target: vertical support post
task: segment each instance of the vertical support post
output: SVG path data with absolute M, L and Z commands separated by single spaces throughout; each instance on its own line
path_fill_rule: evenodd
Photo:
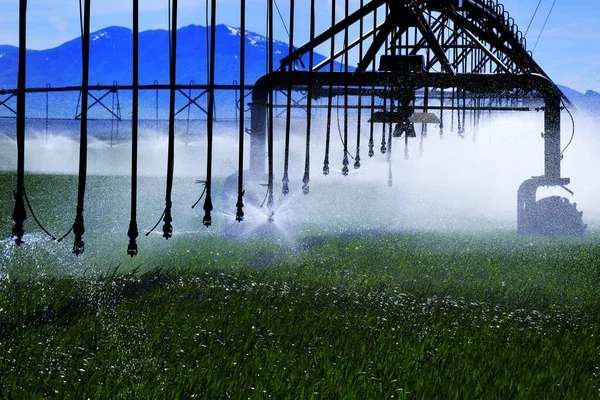
M 273 45 L 274 41 L 273 32 L 273 0 L 269 0 L 268 5 L 268 65 L 269 87 L 268 130 L 268 140 L 267 144 L 268 148 L 268 179 L 267 208 L 269 212 L 268 222 L 273 222 L 273 213 L 274 200 L 273 196 L 274 188 L 274 150 L 273 146 L 274 132 L 274 118 L 273 109 L 274 105 L 273 74 Z
M 310 145 L 311 135 L 312 113 L 313 87 L 313 76 L 314 54 L 314 49 L 311 47 L 309 54 L 309 79 L 307 93 L 307 129 L 306 138 L 305 161 L 305 165 L 302 190 L 305 195 L 309 194 L 310 171 Z M 310 1 L 311 6 L 310 19 L 310 41 L 313 41 L 315 36 L 315 0 Z
M 243 185 L 244 151 L 244 106 L 245 92 L 244 88 L 245 84 L 245 27 L 246 21 L 245 17 L 246 7 L 246 0 L 241 0 L 240 17 L 240 85 L 240 90 L 239 94 L 240 102 L 239 125 L 238 159 L 238 195 L 236 205 L 236 221 L 241 222 L 244 217 L 243 206 L 244 208 L 243 199 L 244 194 Z M 237 117 L 237 110 L 236 112 L 236 119 Z
M 289 192 L 289 177 L 288 173 L 289 165 L 290 138 L 291 128 L 291 115 L 292 93 L 292 84 L 291 79 L 288 79 L 286 113 L 285 141 L 284 160 L 284 172 L 282 180 L 282 194 L 287 195 Z M 290 15 L 289 48 L 288 52 L 291 54 L 294 48 L 293 44 L 294 40 L 294 24 L 295 4 L 294 0 L 290 0 Z M 292 66 L 290 65 L 288 72 L 292 72 Z
M 20 0 L 19 5 L 19 59 L 18 72 L 17 95 L 16 137 L 17 139 L 17 176 L 16 189 L 14 192 L 15 205 L 12 216 L 15 224 L 12 230 L 12 235 L 16 237 L 15 243 L 21 244 L 24 233 L 23 225 L 27 217 L 26 215 L 24 201 L 24 173 L 25 151 L 25 98 L 26 94 L 25 90 L 26 86 L 26 22 L 27 0 Z
M 440 120 L 439 131 L 440 137 L 443 137 L 444 131 L 444 124 L 443 120 L 444 116 L 444 89 L 442 86 L 440 89 Z
M 455 100 L 455 87 L 452 87 L 451 98 L 451 111 L 450 109 L 451 115 L 451 124 L 450 131 L 453 132 L 454 132 L 454 120 Z
M 342 173 L 345 176 L 347 176 L 349 171 L 348 164 L 349 166 L 348 153 L 348 67 L 349 61 L 348 38 L 348 26 L 346 25 L 344 32 L 344 103 L 344 151 Z M 345 19 L 348 20 L 349 10 L 349 4 L 348 0 L 345 0 Z
M 325 151 L 325 156 L 323 166 L 323 174 L 328 175 L 330 171 L 329 163 L 330 164 L 329 156 L 330 150 L 331 130 L 333 87 L 333 81 L 335 45 L 335 35 L 331 35 L 330 48 L 330 52 L 329 57 L 331 61 L 329 71 L 330 75 L 329 84 L 327 104 L 326 134 Z M 335 26 L 335 16 L 336 0 L 332 0 L 331 7 L 331 27 Z
M 266 99 L 267 93 L 253 91 L 252 96 L 252 101 L 250 104 L 251 113 L 250 142 L 250 165 L 249 174 L 254 179 L 262 178 L 265 172 L 265 160 L 266 138 L 266 116 L 267 112 L 266 107 Z M 257 102 L 259 98 L 261 102 Z
M 362 86 L 359 86 L 358 104 L 357 127 L 357 139 L 355 159 L 354 166 L 355 169 L 359 169 L 361 167 L 360 160 L 360 148 L 361 134 L 362 100 Z M 359 25 L 360 36 L 359 51 L 359 60 L 362 60 L 363 54 L 363 29 L 364 31 L 363 17 L 360 18 Z M 360 8 L 364 7 L 364 0 L 360 0 Z
M 139 0 L 133 0 L 133 11 L 132 15 L 133 39 L 132 68 L 132 140 L 131 180 L 131 213 L 128 233 L 129 241 L 127 254 L 132 257 L 137 255 L 138 251 L 136 240 L 138 236 L 138 230 L 136 217 L 137 213 L 137 162 L 138 140 L 139 88 Z
M 212 190 L 212 169 L 214 114 L 215 112 L 215 90 L 214 86 L 215 74 L 215 61 L 216 31 L 216 0 L 211 0 L 211 22 L 210 53 L 208 103 L 207 134 L 207 162 L 206 185 L 206 195 L 205 202 L 203 206 L 205 213 L 203 220 L 203 224 L 207 227 L 212 225 L 211 213 L 213 209 L 211 192 Z
M 82 50 L 82 69 L 81 114 L 80 147 L 78 186 L 78 199 L 76 213 L 76 218 L 73 226 L 73 230 L 75 237 L 72 253 L 79 256 L 84 250 L 84 246 L 83 235 L 85 231 L 84 224 L 84 215 L 83 217 L 87 169 L 87 128 L 89 88 L 89 59 L 90 17 L 90 0 L 85 0 L 84 3 L 83 21 Z
M 158 134 L 159 128 L 159 96 L 158 81 L 156 80 L 155 79 L 153 83 L 156 88 L 155 89 L 155 126 L 156 132 L 154 133 Z
M 375 87 L 374 83 L 371 87 L 372 92 L 371 93 L 371 103 L 369 128 L 370 130 L 368 147 L 369 149 L 368 153 L 369 157 L 374 157 L 374 124 L 373 119 L 375 103 Z M 374 9 L 373 14 L 373 32 L 375 32 L 377 25 L 377 9 Z M 376 60 L 375 62 L 376 57 L 373 57 L 372 66 L 372 72 L 375 72 L 376 66 Z
M 110 143 L 110 147 L 113 147 L 114 134 L 115 104 L 115 92 L 111 90 L 111 117 L 111 128 Z
M 561 155 L 560 124 L 561 118 L 560 114 L 561 102 L 560 95 L 556 89 L 545 96 L 544 131 L 545 165 L 545 176 L 548 178 L 560 178 L 561 172 Z
M 45 131 L 46 147 L 48 143 L 49 123 L 49 93 L 50 85 L 48 82 L 46 85 L 46 90 L 47 88 L 45 95 L 46 95 L 45 114 Z
M 169 92 L 170 96 L 169 101 L 169 116 L 168 139 L 167 179 L 166 188 L 165 206 L 163 232 L 163 237 L 169 239 L 173 233 L 171 209 L 172 207 L 172 201 L 171 196 L 173 183 L 174 169 L 174 149 L 175 127 L 175 100 L 176 92 L 175 88 L 176 82 L 177 39 L 177 4 L 178 0 L 172 0 L 171 18 L 170 25 L 170 54 L 169 79 L 170 85 Z
M 186 130 L 186 134 L 185 141 L 186 147 L 189 143 L 189 139 L 190 121 L 191 103 L 187 105 L 187 109 Z M 192 99 L 192 87 L 195 83 L 194 80 L 190 80 L 189 84 L 190 86 L 188 92 L 188 99 Z M 237 112 L 236 114 L 236 120 L 237 118 Z

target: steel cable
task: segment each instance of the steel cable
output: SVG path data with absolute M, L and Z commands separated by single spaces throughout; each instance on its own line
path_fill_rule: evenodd
M 543 0 L 539 0 L 535 10 L 531 19 L 525 32 L 523 36 L 526 37 L 533 22 L 536 16 L 540 6 Z
M 540 32 L 538 36 L 534 46 L 532 50 L 532 54 L 534 52 L 544 31 L 548 21 L 553 11 L 554 7 L 556 3 L 556 0 L 554 0 L 554 1 L 550 10 L 548 14 Z

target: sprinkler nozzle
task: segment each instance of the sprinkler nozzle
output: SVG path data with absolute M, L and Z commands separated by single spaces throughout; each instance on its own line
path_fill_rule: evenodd
M 244 189 L 240 192 L 238 196 L 238 200 L 236 205 L 237 209 L 236 216 L 236 221 L 240 222 L 243 220 L 244 216 L 243 208 L 244 206 L 243 201 L 243 197 L 245 193 Z
M 310 191 L 310 187 L 308 183 L 304 183 L 306 184 L 303 184 L 302 188 L 302 192 L 304 195 L 308 195 Z
M 166 222 L 165 223 L 163 226 L 163 237 L 167 239 L 167 240 L 172 237 L 173 233 L 173 228 L 171 224 L 172 223 Z
M 15 242 L 18 246 L 23 242 L 22 239 L 24 232 L 23 226 L 26 219 L 25 205 L 23 199 L 23 191 L 14 191 L 15 206 L 12 217 L 15 223 L 14 227 L 12 229 L 12 236 L 16 237 Z
M 84 224 L 84 220 L 82 210 L 77 213 L 73 228 L 73 232 L 75 236 L 74 244 L 73 248 L 72 253 L 78 256 L 84 251 L 85 245 L 84 247 L 83 235 L 85 232 Z
M 327 161 L 325 164 L 324 162 L 323 171 L 323 175 L 327 176 L 330 172 L 329 164 Z
M 288 176 L 287 171 L 286 171 L 282 180 L 282 194 L 285 195 L 289 194 L 289 180 Z
M 207 194 L 203 208 L 205 212 L 204 219 L 203 217 L 203 222 L 204 226 L 208 227 L 212 225 L 211 211 L 213 210 L 212 199 L 211 201 L 210 189 L 207 193 Z
M 128 236 L 130 240 L 129 243 L 127 253 L 129 256 L 134 257 L 138 252 L 137 244 L 136 243 L 136 238 L 138 237 L 138 233 L 137 224 L 136 222 L 133 218 L 130 222 L 128 232 Z
M 15 237 L 15 242 L 18 246 L 19 245 L 23 243 L 22 237 L 23 239 L 24 233 L 23 224 L 15 224 L 12 229 L 12 236 Z
M 77 256 L 78 256 L 84 252 L 85 247 L 84 242 L 81 237 L 76 237 L 74 241 L 74 245 L 72 251 L 72 253 Z
M 166 202 L 166 207 L 163 220 L 164 221 L 163 230 L 163 237 L 168 240 L 168 239 L 172 237 L 173 233 L 173 228 L 171 222 L 172 222 L 171 209 L 172 204 L 171 200 Z
M 310 182 L 309 176 L 306 173 L 303 179 L 303 180 L 303 182 L 302 191 L 304 195 L 308 195 L 310 190 L 309 184 Z
M 127 253 L 130 257 L 133 257 L 137 255 L 138 253 L 138 249 L 135 240 L 129 242 Z
M 360 169 L 361 165 L 360 160 L 360 156 L 357 155 L 355 158 L 354 167 L 354 169 Z

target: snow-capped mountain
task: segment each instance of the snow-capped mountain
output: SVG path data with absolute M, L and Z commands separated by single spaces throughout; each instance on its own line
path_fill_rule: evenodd
M 132 76 L 132 30 L 121 27 L 109 27 L 90 34 L 90 84 L 131 84 Z M 27 87 L 44 87 L 48 84 L 53 87 L 76 85 L 81 85 L 81 38 L 76 38 L 52 49 L 27 52 Z M 177 82 L 185 85 L 193 80 L 197 84 L 207 83 L 207 28 L 203 26 L 189 25 L 178 30 L 177 45 Z M 140 84 L 169 83 L 169 36 L 167 30 L 149 30 L 140 33 Z M 216 84 L 230 84 L 234 81 L 239 81 L 239 71 L 240 29 L 225 25 L 217 25 L 216 30 L 216 59 L 215 80 Z M 264 36 L 246 31 L 246 83 L 251 84 L 266 73 L 266 54 L 268 42 Z M 0 46 L 0 88 L 15 88 L 17 80 L 18 50 L 15 46 Z M 279 60 L 288 54 L 289 48 L 287 43 L 274 41 L 275 68 L 279 67 Z M 315 54 L 316 64 L 326 58 L 322 55 Z M 308 56 L 303 59 L 304 65 L 308 65 Z

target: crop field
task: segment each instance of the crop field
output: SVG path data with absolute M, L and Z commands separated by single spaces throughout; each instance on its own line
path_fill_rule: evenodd
M 26 242 L 18 247 L 10 241 L 13 173 L 0 174 L 1 201 L 0 326 L 0 399 L 86 398 L 163 399 L 206 398 L 353 398 L 457 398 L 597 398 L 600 394 L 600 237 L 594 228 L 584 238 L 543 238 L 518 236 L 512 228 L 467 232 L 448 230 L 330 229 L 313 227 L 306 221 L 286 240 L 274 240 L 278 235 L 248 235 L 242 238 L 221 234 L 228 228 L 217 223 L 207 231 L 186 203 L 174 217 L 175 236 L 169 241 L 140 229 L 140 256 L 127 259 L 128 178 L 90 177 L 86 213 L 86 251 L 79 259 L 70 254 L 71 235 L 59 244 L 45 237 L 28 214 Z M 69 175 L 28 175 L 26 179 L 30 201 L 42 223 L 54 233 L 65 233 L 74 219 L 76 178 Z M 163 191 L 153 189 L 153 177 L 140 181 L 140 198 L 155 207 L 139 212 L 144 227 L 154 225 L 160 214 Z

